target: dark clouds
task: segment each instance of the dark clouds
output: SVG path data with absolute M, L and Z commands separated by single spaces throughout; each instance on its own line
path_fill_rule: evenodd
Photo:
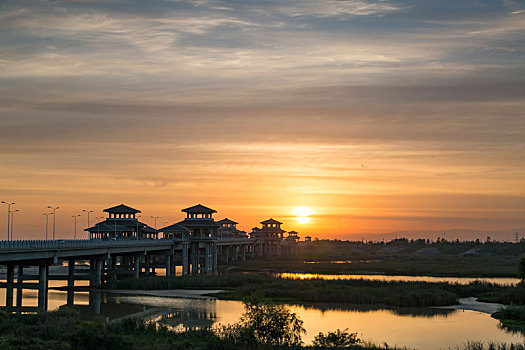
M 259 208 L 273 207 L 264 191 L 283 191 L 288 195 L 282 205 L 301 205 L 318 195 L 321 208 L 340 214 L 349 208 L 368 212 L 361 217 L 380 217 L 372 211 L 396 207 L 396 199 L 380 205 L 365 199 L 358 208 L 346 196 L 358 193 L 363 196 L 423 193 L 424 199 L 411 201 L 403 213 L 395 213 L 406 224 L 413 217 L 413 225 L 464 222 L 470 226 L 504 223 L 502 216 L 481 211 L 469 213 L 468 220 L 458 222 L 450 211 L 438 219 L 427 203 L 432 200 L 447 208 L 457 195 L 523 196 L 525 108 L 525 7 L 518 1 L 298 0 L 290 1 L 160 1 L 136 2 L 114 1 L 3 1 L 0 9 L 0 135 L 1 188 L 11 195 L 36 193 L 32 200 L 38 202 L 55 190 L 72 193 L 96 187 L 93 204 L 105 198 L 101 186 L 117 197 L 140 193 L 152 203 L 165 200 L 163 194 L 195 201 L 198 196 L 219 199 L 222 191 L 202 183 L 221 179 L 226 193 L 238 191 L 235 184 L 258 184 L 236 200 L 253 198 Z M 523 222 L 523 216 L 509 208 L 508 225 Z M 479 200 L 497 211 L 497 207 L 488 197 Z M 245 203 L 221 203 L 241 209 Z M 443 192 L 448 199 L 433 197 Z M 519 210 L 524 203 L 512 201 Z M 166 192 L 150 193 L 161 187 Z

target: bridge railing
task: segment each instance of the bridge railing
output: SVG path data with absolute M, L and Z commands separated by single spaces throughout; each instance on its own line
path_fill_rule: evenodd
M 17 250 L 48 249 L 79 248 L 92 248 L 101 247 L 124 246 L 141 246 L 156 245 L 166 243 L 183 241 L 180 239 L 156 239 L 152 240 L 148 239 L 142 239 L 138 240 L 134 239 L 119 239 L 117 240 L 40 240 L 26 240 L 4 241 L 0 241 L 0 251 Z

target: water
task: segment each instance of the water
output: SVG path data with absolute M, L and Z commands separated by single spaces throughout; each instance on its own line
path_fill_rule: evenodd
M 513 333 L 500 327 L 498 321 L 483 313 L 473 311 L 447 310 L 423 308 L 406 308 L 386 309 L 370 307 L 354 307 L 342 304 L 302 304 L 300 305 L 286 305 L 301 318 L 308 333 L 302 339 L 309 344 L 318 333 L 347 328 L 353 332 L 357 332 L 359 338 L 375 342 L 426 350 L 441 348 L 445 350 L 470 340 L 487 342 L 494 341 L 499 342 L 516 343 L 525 341 L 523 333 Z M 211 299 L 196 299 L 122 295 L 100 292 L 75 292 L 75 308 L 80 311 L 82 318 L 106 322 L 112 322 L 130 317 L 141 317 L 170 327 L 177 330 L 206 327 L 237 322 L 243 311 L 243 303 L 236 301 L 227 301 Z M 55 310 L 66 304 L 66 292 L 50 289 L 49 294 L 49 310 Z M 23 291 L 23 305 L 27 306 L 36 305 L 36 291 Z M 56 287 L 65 285 L 60 281 L 50 281 L 50 285 Z M 5 303 L 5 289 L 0 289 L 0 301 Z
M 397 281 L 420 282 L 443 282 L 464 284 L 468 284 L 475 281 L 484 281 L 497 284 L 506 285 L 510 285 L 517 284 L 520 280 L 517 278 L 497 277 L 485 278 L 461 277 L 443 277 L 421 276 L 384 275 L 372 274 L 320 274 L 298 273 L 282 273 L 277 275 L 284 278 L 297 279 L 315 279 L 315 278 L 331 280 L 338 279 L 346 279 L 344 280 L 360 279 L 386 281 Z
M 501 328 L 498 321 L 483 313 L 473 311 L 447 310 L 424 308 L 403 308 L 389 309 L 369 307 L 354 307 L 342 304 L 302 304 L 300 305 L 286 305 L 303 320 L 307 333 L 302 339 L 309 344 L 318 333 L 348 328 L 352 332 L 357 332 L 359 338 L 381 344 L 385 342 L 390 345 L 426 350 L 452 348 L 467 341 L 500 342 L 525 342 L 524 333 L 509 330 Z M 206 327 L 237 322 L 243 311 L 243 303 L 236 301 L 227 301 L 211 299 L 196 299 L 122 295 L 100 292 L 75 292 L 74 307 L 81 312 L 81 318 L 104 322 L 112 322 L 131 317 L 140 317 L 179 330 Z M 439 281 L 469 283 L 474 278 L 451 278 L 406 276 L 282 274 L 285 278 L 320 278 L 333 279 L 337 278 L 354 279 L 362 278 L 392 281 L 397 280 L 434 282 Z M 68 294 L 64 291 L 49 289 L 49 310 L 55 310 L 66 304 Z M 37 290 L 23 290 L 23 306 L 37 306 Z M 496 283 L 515 283 L 516 279 L 506 278 L 484 279 Z M 49 281 L 50 288 L 65 286 L 65 281 Z M 5 287 L 0 292 L 0 305 L 5 305 Z M 75 286 L 85 286 L 89 281 L 76 281 Z M 157 273 L 164 274 L 164 270 L 158 269 Z

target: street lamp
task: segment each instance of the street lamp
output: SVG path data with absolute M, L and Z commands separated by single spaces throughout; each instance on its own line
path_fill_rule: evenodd
M 153 218 L 155 220 L 154 223 L 155 233 L 157 237 L 157 219 L 160 217 L 156 216 L 155 217 L 153 216 L 150 217 Z
M 93 210 L 83 210 L 81 211 L 87 213 L 87 219 L 88 229 L 90 226 L 90 213 L 93 213 Z
M 9 242 L 10 232 L 10 207 L 16 203 L 12 202 L 1 201 L 2 204 L 6 204 L 8 209 L 7 212 L 7 239 Z
M 18 210 L 11 211 L 11 238 L 11 242 L 13 239 L 13 235 L 14 219 L 14 213 L 21 211 L 17 209 Z
M 55 236 L 56 220 L 56 210 L 60 208 L 58 207 L 53 207 L 49 206 L 47 207 L 53 210 L 53 240 L 55 240 Z
M 48 217 L 49 215 L 53 215 L 53 213 L 45 213 L 43 214 L 45 217 L 45 239 L 47 242 L 48 238 Z
M 76 240 L 76 236 L 77 224 L 77 218 L 81 216 L 81 214 L 77 214 L 79 215 L 75 215 L 71 216 L 74 218 L 74 240 Z

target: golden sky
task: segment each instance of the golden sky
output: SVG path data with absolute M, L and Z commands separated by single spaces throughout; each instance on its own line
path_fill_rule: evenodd
M 105 208 L 122 203 L 143 210 L 143 221 L 153 225 L 152 216 L 160 216 L 157 226 L 183 218 L 180 209 L 200 203 L 218 210 L 217 219 L 225 217 L 238 221 L 245 231 L 270 217 L 286 222 L 284 228 L 319 237 L 367 237 L 368 233 L 465 229 L 485 231 L 525 231 L 525 115 L 524 49 L 525 9 L 519 1 L 439 2 L 360 0 L 298 0 L 255 3 L 207 0 L 139 3 L 56 1 L 52 2 L 6 1 L 0 7 L 0 166 L 0 200 L 16 202 L 15 238 L 41 238 L 47 205 L 58 206 L 57 231 L 64 238 L 72 236 L 73 218 L 84 209 L 94 210 L 93 219 Z M 307 206 L 314 211 L 309 224 L 299 225 L 292 214 L 297 206 Z M 6 214 L 0 211 L 0 236 L 5 237 Z M 79 218 L 79 229 L 85 227 L 86 217 Z

